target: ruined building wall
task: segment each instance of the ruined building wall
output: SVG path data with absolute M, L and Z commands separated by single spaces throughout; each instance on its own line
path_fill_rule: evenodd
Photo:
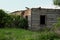
M 53 24 L 57 22 L 57 17 L 58 17 L 60 13 L 60 9 L 44 9 L 36 8 L 32 8 L 31 13 L 31 25 L 30 29 L 33 30 L 40 30 L 41 28 L 48 27 L 49 28 L 53 27 Z M 45 25 L 41 25 L 40 22 L 41 18 L 40 20 L 40 15 L 45 15 Z

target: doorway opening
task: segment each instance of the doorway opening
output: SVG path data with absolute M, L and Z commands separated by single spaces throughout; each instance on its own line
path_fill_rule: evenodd
M 43 15 L 40 15 L 40 25 L 45 25 L 45 17 L 47 16 Z

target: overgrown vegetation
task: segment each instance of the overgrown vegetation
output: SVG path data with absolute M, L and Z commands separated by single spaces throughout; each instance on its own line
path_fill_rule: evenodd
M 16 16 L 8 15 L 5 11 L 1 10 L 0 11 L 0 28 L 3 28 L 1 29 L 0 30 L 0 40 L 60 40 L 60 33 L 59 35 L 60 31 L 59 28 L 60 30 L 60 18 L 58 18 L 58 21 L 53 28 L 49 29 L 50 28 L 44 28 L 43 31 L 38 32 L 34 32 L 26 30 L 25 29 L 27 29 L 28 25 L 28 23 L 27 19 L 26 19 L 21 16 Z M 23 28 L 24 28 L 24 29 L 20 29 Z M 51 31 L 50 32 L 50 30 L 51 30 Z
M 55 33 L 50 31 L 48 32 L 34 32 L 22 29 L 0 29 L 0 40 L 60 40 L 60 35 L 58 35 Z
M 13 16 L 8 14 L 4 11 L 0 9 L 0 28 L 27 28 L 28 27 L 28 23 L 27 19 L 26 19 L 21 16 Z
M 60 0 L 53 0 L 54 5 L 56 5 L 60 6 Z

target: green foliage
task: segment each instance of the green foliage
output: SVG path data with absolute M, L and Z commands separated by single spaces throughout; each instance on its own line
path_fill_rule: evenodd
M 54 27 L 52 27 L 53 32 L 54 32 L 58 35 L 60 36 L 60 18 L 57 18 L 57 23 L 54 24 Z
M 54 1 L 54 5 L 59 5 L 60 7 L 60 0 L 52 0 Z
M 25 28 L 25 30 L 28 26 L 28 20 L 20 16 L 16 16 L 15 19 L 14 23 L 17 29 L 18 28 Z
M 20 16 L 13 16 L 6 13 L 5 11 L 1 10 L 0 11 L 0 28 L 25 28 L 25 30 L 28 26 L 28 20 Z
M 8 14 L 4 12 L 6 11 L 0 10 L 0 28 L 4 27 L 6 20 L 5 22 L 7 15 Z
M 0 9 L 0 28 L 3 28 L 7 26 L 7 27 L 11 27 L 10 24 L 11 24 L 13 19 L 11 19 L 13 18 L 4 11 Z
M 59 35 L 58 35 L 53 32 L 49 32 L 51 31 L 47 32 L 32 32 L 27 30 L 21 29 L 0 29 L 0 40 L 60 40 L 60 39 Z
M 54 24 L 53 30 L 55 30 L 60 29 L 60 18 L 57 18 L 57 23 Z

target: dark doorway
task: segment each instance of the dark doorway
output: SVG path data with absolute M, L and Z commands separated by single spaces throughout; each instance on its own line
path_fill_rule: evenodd
M 40 23 L 41 25 L 45 25 L 45 15 L 40 15 Z
M 28 21 L 28 16 L 26 16 L 25 17 Z

